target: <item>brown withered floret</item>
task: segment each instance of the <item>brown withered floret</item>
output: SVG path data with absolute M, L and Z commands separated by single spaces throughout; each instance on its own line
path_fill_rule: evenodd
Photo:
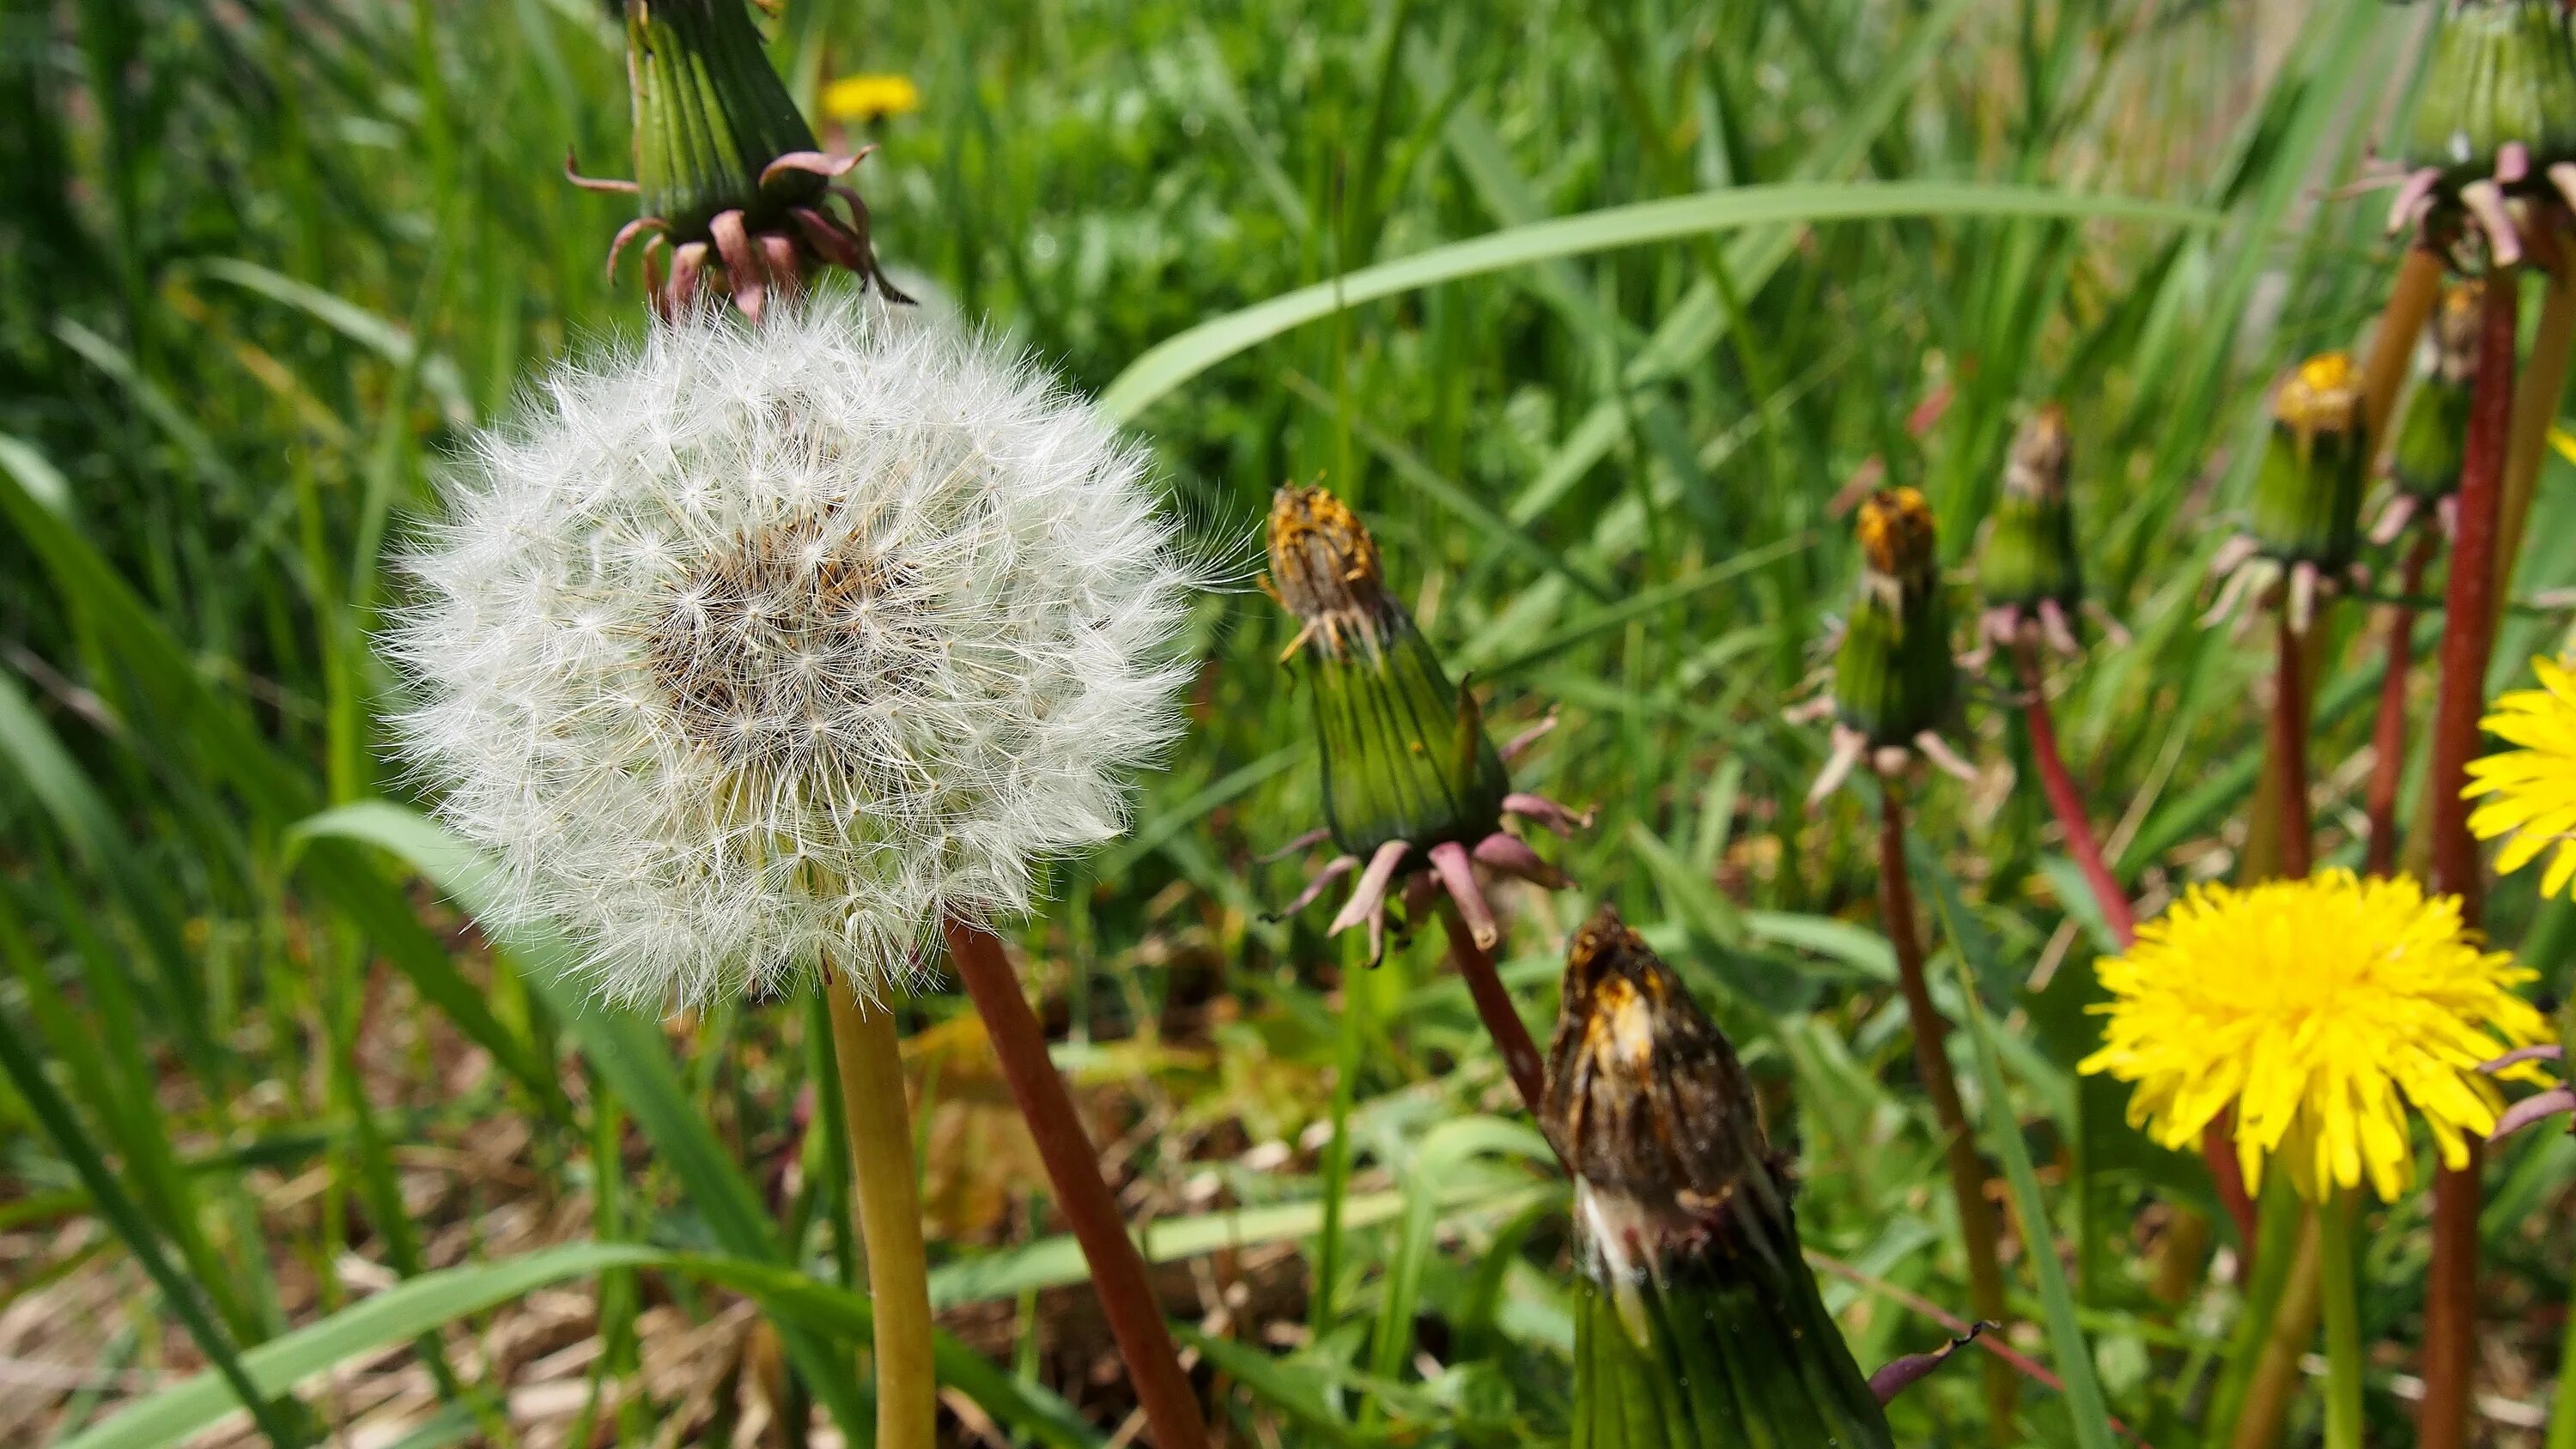
M 1320 633 L 1326 649 L 1339 656 L 1345 649 L 1344 634 L 1356 633 L 1373 652 L 1382 647 L 1386 602 L 1381 561 L 1376 544 L 1363 523 L 1340 498 L 1320 486 L 1284 486 L 1276 490 L 1267 528 L 1269 571 L 1260 577 L 1261 586 L 1272 598 L 1301 621 L 1301 630 L 1281 656 L 1284 661 Z
M 1767 1200 L 1785 1190 L 1749 1080 L 1731 1047 L 1666 964 L 1605 904 L 1580 931 L 1569 949 L 1561 1014 L 1550 1048 L 1543 1130 L 1584 1187 L 1588 1210 L 1606 1237 L 1651 1259 L 1656 1242 L 1700 1232 L 1739 1192 L 1756 1191 Z

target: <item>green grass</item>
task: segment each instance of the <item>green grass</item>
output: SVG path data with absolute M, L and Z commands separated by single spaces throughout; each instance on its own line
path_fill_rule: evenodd
M 1965 1273 L 1874 920 L 1863 800 L 1799 808 L 1824 742 L 1780 713 L 1808 687 L 1855 563 L 1831 499 L 1870 459 L 1932 496 L 1949 558 L 1965 560 L 2020 407 L 2069 401 L 2088 577 L 2135 636 L 2067 674 L 2058 722 L 2124 869 L 2150 899 L 2225 868 L 2254 768 L 2266 650 L 2199 626 L 2204 566 L 2247 482 L 2264 387 L 2287 360 L 2362 332 L 2393 267 L 2376 196 L 2338 197 L 2414 72 L 2423 7 L 2318 4 L 2304 18 L 2132 1 L 1448 4 L 845 6 L 787 0 L 775 55 L 797 89 L 854 69 L 910 73 L 927 107 L 882 124 L 861 181 L 903 285 L 1034 348 L 1150 437 L 1193 529 L 1239 558 L 1272 486 L 1321 474 L 1376 524 L 1392 577 L 1445 657 L 1474 674 L 1499 734 L 1561 707 L 1523 782 L 1603 809 L 1600 827 L 1559 851 L 1582 891 L 1523 904 L 1504 955 L 1527 1015 L 1552 1016 L 1558 934 L 1603 897 L 1646 926 L 1743 1050 L 1802 1160 L 1807 1241 L 1883 1284 L 1962 1307 Z M 443 457 L 551 361 L 643 317 L 599 269 L 620 205 L 562 183 L 564 150 L 613 173 L 626 143 L 618 36 L 591 0 L 201 7 L 152 0 L 23 0 L 0 14 L 0 843 L 0 1212 L 111 1236 L 11 1250 L 8 1300 L 73 1271 L 131 1272 L 139 1366 L 225 1367 L 272 1391 L 362 1348 L 414 1339 L 457 1434 L 499 1425 L 474 1334 L 540 1281 L 597 1281 L 600 1383 L 632 1371 L 647 1303 L 712 1313 L 721 1288 L 770 1306 L 815 1403 L 859 1427 L 865 1391 L 834 1372 L 866 1311 L 844 1288 L 837 1167 L 819 1147 L 779 1201 L 766 1180 L 813 1062 L 802 1012 L 750 1004 L 664 1026 L 587 1009 L 553 985 L 545 940 L 479 941 L 456 927 L 472 876 L 379 755 L 390 681 L 368 644 L 398 586 L 381 565 Z M 1018 934 L 1083 1081 L 1159 1125 L 1135 1158 L 1162 1257 L 1296 1244 L 1295 1304 L 1203 1339 L 1235 1420 L 1268 1442 L 1496 1444 L 1563 1434 L 1571 1375 L 1561 1199 L 1460 986 L 1427 940 L 1362 973 L 1316 914 L 1267 924 L 1300 867 L 1252 860 L 1319 819 L 1303 707 L 1273 665 L 1287 621 L 1248 588 L 1211 597 L 1188 641 L 1208 662 L 1187 741 L 1127 841 L 1057 873 L 1054 906 Z M 2178 1320 L 2150 1299 L 2132 1225 L 2210 1196 L 2203 1171 L 2124 1127 L 2119 1096 L 2078 1078 L 2092 949 L 2035 790 L 1922 789 L 1918 834 L 1942 870 L 1938 983 L 1983 996 L 1954 1049 L 2017 1210 L 2062 1250 L 2016 1281 L 2071 1399 L 2033 1389 L 2019 1426 L 1986 1426 L 1974 1371 L 1939 1373 L 1894 1408 L 1908 1444 L 2102 1443 L 2094 1399 L 2164 1448 L 2190 1444 L 2233 1297 Z M 1007 1352 L 943 1349 L 950 1383 L 1027 1443 L 1101 1443 L 1119 1405 L 1054 1368 L 1028 1334 L 1079 1267 L 1041 1209 L 933 1251 L 944 1303 L 1021 1303 Z M 2576 1152 L 2535 1132 L 2498 1156 L 2489 1229 L 2498 1350 L 2546 1387 L 2571 1268 L 2563 1233 Z M 494 1251 L 407 1211 L 421 1157 L 520 1123 L 520 1194 L 585 1203 L 597 1247 Z M 2341 608 L 2319 705 L 2325 859 L 2350 862 L 2376 658 Z M 2418 1332 L 2424 1210 L 2410 1200 L 2371 1221 L 2362 1331 L 2408 1352 Z M 1828 1292 L 1865 1367 L 1937 1343 L 1939 1327 L 1837 1277 Z M 2576 494 L 2552 459 L 2517 589 L 2576 583 Z M 142 1423 L 93 1398 L 60 1420 L 98 1443 L 157 1444 L 231 1401 L 199 1386 Z M 2566 914 L 2500 882 L 2489 918 L 2564 990 Z M 341 1319 L 343 1254 L 418 1280 Z M 1972 753 L 1998 770 L 2027 746 L 1981 693 Z M 2496 656 L 2505 679 L 2564 619 L 2516 614 Z M 281 1178 L 311 1172 L 317 1208 L 278 1211 Z M 2374 1382 L 2368 1412 L 2398 1434 L 2404 1404 Z M 652 1415 L 602 1406 L 628 1440 L 650 1440 Z M 924 1029 L 964 1010 L 943 995 L 909 1008 Z M 1908 415 L 1946 388 L 1948 410 L 1917 437 Z M 333 1422 L 328 1393 L 271 1415 Z

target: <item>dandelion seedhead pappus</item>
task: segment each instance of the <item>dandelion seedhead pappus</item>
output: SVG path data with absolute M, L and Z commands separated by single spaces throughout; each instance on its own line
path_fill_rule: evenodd
M 578 186 L 637 195 L 642 213 L 616 233 L 605 263 L 612 280 L 626 246 L 643 237 L 640 265 L 653 308 L 667 320 L 694 307 L 705 289 L 718 289 L 755 320 L 773 295 L 793 297 L 811 267 L 827 264 L 847 269 L 894 301 L 909 301 L 888 282 L 873 253 L 868 210 L 855 190 L 839 183 L 873 148 L 842 155 L 823 152 L 771 65 L 742 0 L 624 0 L 636 179 L 621 181 L 582 177 L 568 155 L 565 174 Z M 830 207 L 836 195 L 847 209 L 846 219 Z
M 2452 0 L 2443 14 L 2404 148 L 2404 169 L 2387 224 L 2392 233 L 2411 228 L 2445 251 L 2461 233 L 2480 237 L 2489 263 L 2508 267 L 2522 259 L 2522 235 L 2534 209 L 2576 206 L 2576 45 L 2571 45 L 2567 15 L 2558 0 Z
M 1387 590 L 1377 544 L 1348 505 L 1322 487 L 1278 489 L 1266 532 L 1270 567 L 1261 585 L 1300 625 L 1281 662 L 1303 661 L 1319 744 L 1326 829 L 1290 845 L 1290 851 L 1328 837 L 1341 851 L 1280 915 L 1304 909 L 1341 875 L 1358 873 L 1354 892 L 1328 929 L 1335 933 L 1365 923 L 1373 961 L 1383 953 L 1389 896 L 1401 883 L 1409 920 L 1418 919 L 1435 891 L 1446 890 L 1479 948 L 1491 949 L 1500 932 L 1475 866 L 1555 889 L 1565 878 L 1502 824 L 1514 816 L 1566 834 L 1591 820 L 1545 797 L 1512 790 L 1507 765 L 1546 725 L 1498 750 L 1488 741 L 1473 694 L 1452 684 L 1409 615 Z
M 1787 1164 L 1770 1146 L 1749 1080 L 1732 1047 L 1668 966 L 1605 904 L 1570 943 L 1540 1125 L 1574 1175 L 1578 1239 L 1576 1444 L 1598 1449 L 1634 1449 L 1694 1443 L 1879 1446 L 1892 1443 L 1876 1386 L 1861 1375 L 1799 1252 Z
M 444 485 L 446 508 L 405 562 L 419 592 L 387 643 L 415 696 L 396 722 L 404 755 L 440 791 L 439 814 L 501 860 L 506 917 L 559 919 L 579 939 L 587 979 L 601 997 L 639 1005 L 781 989 L 827 960 L 868 995 L 906 985 L 941 915 L 979 922 L 1029 909 L 1037 863 L 1115 835 L 1128 815 L 1128 776 L 1176 736 L 1182 669 L 1167 648 L 1197 579 L 1156 509 L 1141 454 L 1040 370 L 992 345 L 850 295 L 813 294 L 750 325 L 701 307 L 616 355 L 559 371 L 511 428 L 485 434 Z
M 2475 278 L 2456 280 L 2446 286 L 2430 320 L 2420 351 L 2417 382 L 2395 424 L 2390 464 L 2394 493 L 2371 529 L 2371 541 L 2384 545 L 2395 541 L 2420 516 L 2431 510 L 2446 534 L 2451 531 L 2476 375 L 2483 283 Z
M 2083 583 L 2068 489 L 2070 438 L 2065 409 L 2054 402 L 2036 408 L 2018 432 L 2008 455 L 2003 485 L 1979 552 L 1978 584 L 1985 601 L 1978 630 L 1982 645 L 2008 648 L 2034 634 L 2064 655 L 2080 651 L 2071 618 L 2083 605 Z
M 2211 570 L 2225 582 L 2204 622 L 2215 624 L 2234 614 L 2246 597 L 2267 597 L 2277 583 L 2285 586 L 2283 605 L 2292 632 L 2306 633 L 2320 595 L 2359 580 L 2360 508 L 2368 446 L 2361 418 L 2361 380 L 2348 354 L 2336 350 L 2309 358 L 2280 383 L 2273 398 L 2273 424 L 2255 480 L 2248 530 L 2219 549 Z
M 2383 1200 L 2394 1200 L 2413 1179 L 2409 1117 L 2426 1121 L 2447 1167 L 2465 1164 L 2469 1141 L 2496 1129 L 2503 1101 L 2481 1064 L 2543 1036 L 2544 1020 L 2515 990 L 2536 977 L 2505 953 L 2485 951 L 2463 926 L 2457 897 L 2428 897 L 2412 877 L 2368 879 L 2331 869 L 2306 879 L 2271 881 L 2250 889 L 2196 886 L 2161 918 L 2141 927 L 2130 950 L 2099 968 L 2111 1001 L 2093 1009 L 2108 1017 L 2105 1045 L 2079 1067 L 2136 1084 L 2129 1119 L 2167 1147 L 2188 1148 L 2220 1113 L 2233 1110 L 2239 1160 L 2249 1189 L 2258 1189 L 2267 1161 L 2277 1158 L 2309 1201 L 2367 1182 Z M 2536 1074 L 2524 1063 L 2502 1068 L 2528 1081 Z
M 1861 503 L 1855 525 L 1864 564 L 1853 607 L 1836 650 L 1830 691 L 1790 711 L 1793 721 L 1833 720 L 1828 760 L 1808 793 L 1811 807 L 1831 794 L 1864 762 L 1881 775 L 1900 774 L 1916 751 L 1946 772 L 1973 781 L 1976 771 L 1945 740 L 1940 731 L 1953 722 L 1959 706 L 1958 664 L 1951 652 L 1949 608 L 1940 576 L 1933 511 L 1919 490 L 1901 487 L 1879 489 Z

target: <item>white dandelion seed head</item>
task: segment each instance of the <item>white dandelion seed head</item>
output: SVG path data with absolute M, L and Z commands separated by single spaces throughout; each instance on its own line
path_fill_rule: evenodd
M 1116 835 L 1127 823 L 1129 776 L 1177 736 L 1184 667 L 1169 647 L 1197 580 L 1148 486 L 1144 456 L 1037 367 L 981 338 L 826 294 L 748 326 L 711 314 L 663 325 L 613 357 L 559 370 L 511 428 L 486 433 L 443 485 L 445 508 L 404 562 L 418 590 L 386 641 L 412 692 L 395 724 L 401 754 L 438 793 L 441 818 L 501 861 L 505 923 L 544 917 L 572 930 L 597 995 L 630 1005 L 779 991 L 828 960 L 870 995 L 909 985 L 942 913 L 981 922 L 1031 908 L 1037 863 Z

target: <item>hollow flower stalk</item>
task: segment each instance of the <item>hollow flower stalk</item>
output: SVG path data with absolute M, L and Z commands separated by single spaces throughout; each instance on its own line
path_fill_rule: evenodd
M 592 992 L 617 1003 L 660 1007 L 821 983 L 832 1008 L 876 1308 L 881 1442 L 925 1446 L 934 1413 L 919 1217 L 889 999 L 919 983 L 937 931 L 1017 916 L 1036 901 L 1038 864 L 1114 836 L 1127 820 L 1130 776 L 1178 734 L 1181 668 L 1168 648 L 1193 586 L 1146 482 L 1143 456 L 1040 370 L 992 345 L 845 295 L 811 295 L 753 325 L 697 308 L 616 351 L 559 368 L 511 423 L 484 433 L 443 483 L 444 516 L 426 525 L 404 562 L 417 591 L 386 643 L 413 694 L 392 725 L 443 820 L 497 860 L 499 922 L 560 922 Z
M 640 214 L 617 233 L 606 260 L 612 277 L 626 247 L 642 239 L 641 266 L 652 303 L 665 318 L 681 314 L 712 290 L 756 319 L 772 295 L 793 295 L 815 265 L 838 265 L 900 302 L 874 257 L 869 211 L 855 190 L 841 182 L 869 152 L 824 153 L 764 52 L 761 37 L 743 0 L 624 0 L 635 178 L 631 181 L 585 178 L 566 168 L 576 185 L 637 195 Z
M 2551 0 L 2452 0 L 2444 13 L 2403 146 L 2406 174 L 2393 203 L 2388 226 L 2442 233 L 2461 220 L 2484 237 L 2488 257 L 2499 267 L 2516 264 L 2524 248 L 2513 205 L 2535 199 L 2547 204 L 2576 204 L 2576 53 L 2563 7 Z
M 1572 940 L 1550 1055 L 1543 1128 L 1574 1175 L 1577 1238 L 1575 1449 L 1674 1449 L 1715 1444 L 1885 1446 L 1893 1443 L 1878 1397 L 1853 1360 L 1800 1253 L 1788 1173 L 1769 1143 L 1749 1082 L 1728 1041 L 1699 1009 L 1675 974 L 1605 905 Z

